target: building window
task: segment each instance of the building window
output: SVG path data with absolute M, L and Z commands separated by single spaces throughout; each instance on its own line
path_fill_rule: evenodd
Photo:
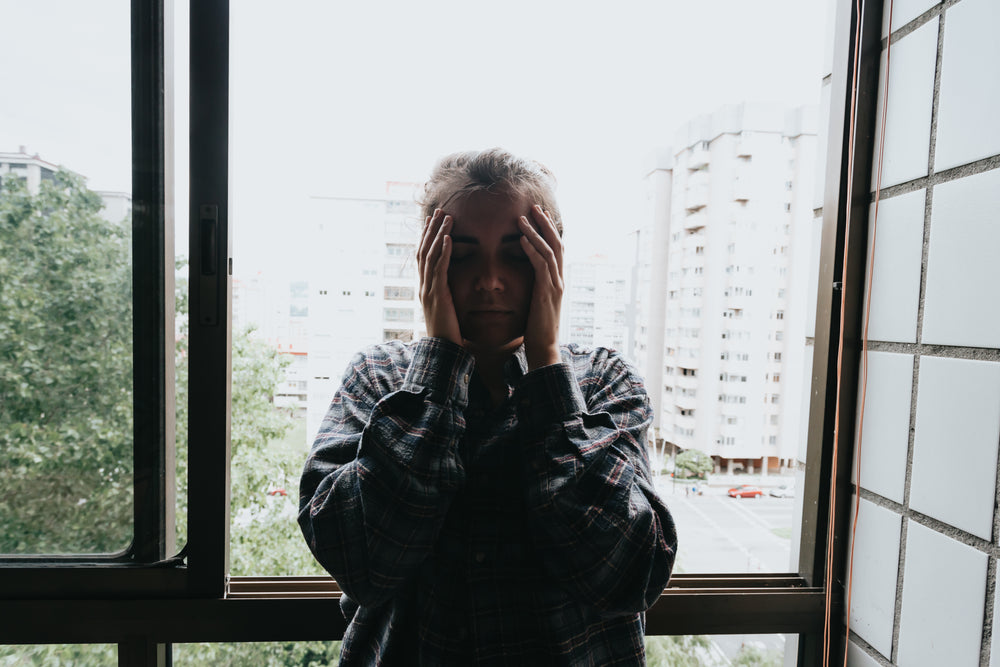
M 389 300 L 414 300 L 415 296 L 415 290 L 413 287 L 405 286 L 384 286 L 384 299 Z

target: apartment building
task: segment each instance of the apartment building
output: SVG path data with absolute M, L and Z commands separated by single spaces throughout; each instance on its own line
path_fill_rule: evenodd
M 655 437 L 671 451 L 696 448 L 713 455 L 719 470 L 772 471 L 791 466 L 798 451 L 804 374 L 809 258 L 814 236 L 813 195 L 817 133 L 816 109 L 806 107 L 790 110 L 775 106 L 743 104 L 726 107 L 689 121 L 674 137 L 674 149 L 661 153 L 647 175 L 652 223 L 644 261 L 650 266 L 640 273 L 648 283 L 648 301 L 642 309 L 639 330 L 646 332 L 639 356 L 650 387 L 656 412 Z
M 423 316 L 418 297 L 418 278 L 415 253 L 420 231 L 419 211 L 414 197 L 417 183 L 387 183 L 384 193 L 367 197 L 316 197 L 312 199 L 311 227 L 306 242 L 308 257 L 305 264 L 309 273 L 308 326 L 308 364 L 307 441 L 312 442 L 348 364 L 355 353 L 375 342 L 394 339 L 408 342 L 424 335 Z
M 566 263 L 565 272 L 565 289 L 562 310 L 561 336 L 564 340 L 591 347 L 600 346 L 612 348 L 631 358 L 633 341 L 630 292 L 632 283 L 631 267 L 614 261 L 603 255 L 593 255 L 583 260 Z

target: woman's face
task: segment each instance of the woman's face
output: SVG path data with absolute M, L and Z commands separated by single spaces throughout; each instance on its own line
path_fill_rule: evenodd
M 462 336 L 473 350 L 498 351 L 516 348 L 523 340 L 534 284 L 534 271 L 520 244 L 521 235 L 517 222 L 521 215 L 531 219 L 530 207 L 533 203 L 523 196 L 506 193 L 475 192 L 443 207 L 453 218 L 452 238 L 453 248 L 448 271 L 448 280 Z

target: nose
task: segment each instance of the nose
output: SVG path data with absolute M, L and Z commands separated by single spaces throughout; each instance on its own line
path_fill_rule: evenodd
M 487 260 L 481 263 L 480 269 L 476 276 L 475 283 L 475 288 L 479 291 L 503 291 L 505 284 L 505 280 L 500 267 L 495 261 Z

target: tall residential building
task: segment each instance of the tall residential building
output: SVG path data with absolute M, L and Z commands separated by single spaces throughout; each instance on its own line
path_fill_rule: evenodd
M 646 257 L 649 298 L 639 322 L 646 332 L 646 344 L 640 355 L 657 412 L 654 434 L 670 450 L 700 449 L 713 456 L 719 469 L 773 470 L 792 465 L 798 450 L 801 393 L 805 390 L 804 358 L 808 261 L 813 222 L 812 208 L 817 134 L 815 110 L 807 107 L 791 110 L 770 106 L 747 104 L 727 107 L 688 122 L 675 136 L 673 151 L 659 157 L 647 176 L 652 204 L 650 242 Z
M 631 343 L 635 339 L 631 329 L 630 310 L 631 267 L 613 262 L 603 255 L 594 255 L 582 261 L 569 262 L 566 267 L 566 286 L 562 308 L 561 337 L 565 340 L 591 347 L 602 346 L 617 350 L 631 357 Z
M 353 354 L 376 342 L 395 339 L 409 342 L 424 335 L 423 313 L 419 303 L 416 252 L 421 223 L 414 195 L 418 185 L 411 183 L 387 183 L 384 195 L 369 197 L 316 197 L 312 199 L 312 225 L 307 243 L 311 256 L 304 263 L 310 272 L 308 322 L 309 329 L 307 439 L 311 444 Z

